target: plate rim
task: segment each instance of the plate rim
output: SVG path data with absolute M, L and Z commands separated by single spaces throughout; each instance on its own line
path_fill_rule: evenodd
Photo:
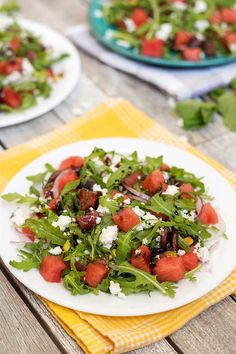
M 88 15 L 89 22 L 91 31 L 98 41 L 114 52 L 121 55 L 138 62 L 141 62 L 149 65 L 155 67 L 155 66 L 160 67 L 178 69 L 191 69 L 208 68 L 212 68 L 225 65 L 232 63 L 236 61 L 236 57 L 227 57 L 221 56 L 214 58 L 210 58 L 202 60 L 198 62 L 186 61 L 181 59 L 177 61 L 164 59 L 165 58 L 154 58 L 142 55 L 138 53 L 134 53 L 129 50 L 131 48 L 124 48 L 118 45 L 113 41 L 105 38 L 101 35 L 99 30 L 101 23 L 108 28 L 108 30 L 112 28 L 108 25 L 107 25 L 103 18 L 97 18 L 94 14 L 95 10 L 100 10 L 100 0 L 91 0 Z
M 162 143 L 154 140 L 148 141 L 150 140 L 136 138 L 124 137 L 111 137 L 107 138 L 104 138 L 81 140 L 77 142 L 69 144 L 64 145 L 55 149 L 51 150 L 45 154 L 41 155 L 27 164 L 18 171 L 11 179 L 5 187 L 2 193 L 5 191 L 10 183 L 15 178 L 34 162 L 35 163 L 40 159 L 47 158 L 48 155 L 57 153 L 64 149 L 71 149 L 72 146 L 77 147 L 79 143 L 91 144 L 91 143 L 95 145 L 102 141 L 109 142 L 116 140 L 117 141 L 133 141 L 141 143 L 143 142 L 150 143 L 154 143 L 157 147 L 161 145 L 163 147 L 167 146 L 173 148 L 179 152 L 192 156 L 198 160 L 206 166 L 214 171 L 226 184 L 230 188 L 233 193 L 234 198 L 236 198 L 236 193 L 231 184 L 216 170 L 212 166 L 208 164 L 203 160 L 196 156 L 190 152 L 184 150 L 170 144 Z M 123 311 L 120 313 L 122 307 L 122 302 L 118 302 L 121 306 L 121 307 L 115 308 L 112 313 L 111 313 L 105 309 L 95 311 L 90 309 L 80 304 L 77 308 L 73 307 L 68 303 L 64 301 L 55 301 L 54 297 L 47 294 L 46 299 L 53 302 L 65 307 L 71 308 L 75 310 L 106 316 L 136 316 L 153 314 L 174 309 L 190 303 L 200 298 L 205 295 L 211 291 L 221 283 L 235 268 L 236 264 L 232 265 L 232 266 L 230 271 L 227 271 L 227 274 L 221 274 L 221 278 L 217 280 L 217 284 L 207 290 L 203 290 L 195 296 L 192 297 L 191 301 L 187 301 L 181 302 L 176 305 L 175 304 L 167 309 L 159 310 L 161 311 L 154 310 L 150 308 L 145 307 L 144 311 L 140 310 L 139 313 L 133 312 L 138 310 L 136 308 L 127 313 Z M 27 284 L 22 280 L 20 275 L 25 274 L 21 271 L 18 271 L 13 268 L 5 261 L 4 256 L 0 246 L 0 255 L 5 265 L 14 276 L 22 283 L 37 294 L 45 298 L 45 293 L 41 292 L 40 290 L 36 289 L 37 287 Z M 77 295 L 77 297 L 83 299 L 83 297 L 88 295 Z M 104 294 L 110 297 L 112 295 Z M 0 210 L 2 207 L 0 204 Z
M 73 63 L 73 80 L 70 81 L 70 84 L 65 92 L 62 92 L 60 96 L 54 98 L 53 102 L 50 103 L 50 97 L 44 100 L 38 104 L 28 110 L 21 111 L 17 112 L 13 112 L 8 114 L 4 112 L 0 113 L 0 128 L 3 128 L 16 125 L 27 122 L 40 117 L 51 111 L 55 108 L 61 103 L 67 99 L 74 89 L 78 82 L 81 74 L 81 59 L 79 53 L 77 49 L 69 39 L 64 34 L 49 26 L 34 20 L 29 19 L 21 16 L 16 16 L 17 22 L 24 26 L 36 27 L 43 30 L 45 32 L 49 32 L 65 43 L 66 43 L 70 51 L 70 56 Z M 2 16 L 4 20 L 12 19 L 7 16 Z M 47 107 L 43 108 L 45 101 L 47 104 L 49 100 L 49 104 Z M 27 111 L 32 110 L 34 111 L 32 113 L 27 115 Z M 14 118 L 13 115 L 17 115 Z M 23 115 L 26 114 L 26 117 Z

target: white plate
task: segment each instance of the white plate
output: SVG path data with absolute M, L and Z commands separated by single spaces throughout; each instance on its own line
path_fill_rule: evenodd
M 236 228 L 235 208 L 236 202 L 236 196 L 235 192 L 226 180 L 211 167 L 196 157 L 172 146 L 144 140 L 128 138 L 109 138 L 84 141 L 62 147 L 38 158 L 22 169 L 9 183 L 3 193 L 15 192 L 24 193 L 28 191 L 29 184 L 25 177 L 41 171 L 46 161 L 57 166 L 62 159 L 72 155 L 88 155 L 96 145 L 109 151 L 113 149 L 122 153 L 128 153 L 137 150 L 141 156 L 146 155 L 163 155 L 166 163 L 185 168 L 194 173 L 199 177 L 204 176 L 204 180 L 209 189 L 209 193 L 216 197 L 216 202 L 220 209 L 222 218 L 226 221 L 228 240 L 221 238 L 219 243 L 212 253 L 209 265 L 209 269 L 197 274 L 198 282 L 192 283 L 184 279 L 179 283 L 175 298 L 164 297 L 156 291 L 150 296 L 143 294 L 128 295 L 125 299 L 120 299 L 110 295 L 102 293 L 96 297 L 94 294 L 73 296 L 61 284 L 47 283 L 35 269 L 25 273 L 9 266 L 9 261 L 16 258 L 18 245 L 12 243 L 9 241 L 21 241 L 23 236 L 17 233 L 10 225 L 9 217 L 16 206 L 0 200 L 0 226 L 1 230 L 0 247 L 0 254 L 5 264 L 16 277 L 26 286 L 38 294 L 58 304 L 74 309 L 96 314 L 115 316 L 131 316 L 151 314 L 169 310 L 186 304 L 204 295 L 215 287 L 226 278 L 234 268 L 236 264 L 235 254 L 236 244 L 235 232 Z
M 81 68 L 79 55 L 76 49 L 66 37 L 52 29 L 46 26 L 36 22 L 19 18 L 18 21 L 21 26 L 29 30 L 40 37 L 42 41 L 45 45 L 53 48 L 54 55 L 59 55 L 63 53 L 68 53 L 69 57 L 60 63 L 56 64 L 54 67 L 60 72 L 64 72 L 64 77 L 53 85 L 53 89 L 49 98 L 39 100 L 37 105 L 27 110 L 19 112 L 9 113 L 0 113 L 0 128 L 25 122 L 44 114 L 52 109 L 56 106 L 68 96 L 74 88 L 79 78 Z M 4 17 L 0 17 L 0 28 L 11 22 L 10 18 Z

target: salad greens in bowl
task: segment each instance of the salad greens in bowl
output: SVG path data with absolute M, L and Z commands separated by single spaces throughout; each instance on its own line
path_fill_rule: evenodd
M 54 167 L 46 163 L 44 171 L 26 178 L 31 183 L 28 194 L 10 193 L 1 196 L 6 201 L 21 204 L 11 215 L 12 226 L 24 237 L 29 239 L 19 251 L 20 260 L 11 260 L 9 265 L 26 273 L 36 267 L 46 282 L 62 282 L 72 295 L 104 292 L 123 298 L 130 294 L 158 291 L 163 295 L 174 297 L 178 282 L 185 278 L 191 281 L 197 280 L 195 274 L 203 264 L 209 261 L 210 255 L 208 241 L 223 235 L 224 225 L 218 213 L 212 204 L 212 197 L 207 194 L 203 180 L 182 168 L 167 165 L 162 156 L 140 158 L 136 150 L 130 154 L 124 154 L 95 147 L 91 153 L 85 156 L 69 156 Z
M 103 1 L 93 0 L 90 8 L 89 17 L 92 32 L 101 42 L 116 52 L 134 59 L 157 65 L 172 66 L 187 68 L 208 66 L 224 64 L 235 60 L 236 46 L 236 9 L 234 0 L 223 1 L 219 0 L 150 0 L 146 1 L 140 0 L 131 1 L 117 0 Z

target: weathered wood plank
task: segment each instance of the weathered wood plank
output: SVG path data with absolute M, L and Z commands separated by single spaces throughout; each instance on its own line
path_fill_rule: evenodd
M 39 354 L 48 353 L 48 349 L 50 348 L 50 353 L 60 353 L 60 351 L 48 335 L 44 330 L 28 308 L 1 272 L 0 273 L 0 319 L 1 323 L 0 340 L 1 353 L 6 354 L 14 353 L 31 354 Z
M 37 312 L 37 317 L 41 322 L 46 330 L 46 332 L 50 334 L 50 337 L 54 339 L 54 341 L 59 342 L 61 348 L 65 353 L 74 354 L 82 354 L 83 352 L 72 338 L 72 337 L 68 335 L 58 322 L 51 314 L 47 309 L 39 298 L 35 296 L 35 294 L 23 285 L 8 271 L 4 265 L 2 265 L 5 275 L 8 280 L 9 284 L 14 284 L 14 286 L 17 291 L 21 296 L 25 303 L 30 305 L 36 314 Z M 1 302 L 2 292 L 0 289 L 0 310 L 4 304 Z M 6 295 L 7 302 L 11 303 L 15 299 L 9 299 Z M 11 337 L 5 339 L 7 342 L 11 340 Z M 10 354 L 10 351 L 3 354 Z M 1 336 L 1 328 L 0 330 L 0 338 Z M 15 310 L 16 314 L 17 314 L 17 309 Z
M 235 302 L 229 297 L 210 308 L 191 321 L 188 325 L 184 327 L 172 335 L 171 338 L 185 354 L 191 354 L 214 354 L 236 354 L 236 343 L 235 339 L 236 327 L 236 320 L 235 316 L 236 306 Z

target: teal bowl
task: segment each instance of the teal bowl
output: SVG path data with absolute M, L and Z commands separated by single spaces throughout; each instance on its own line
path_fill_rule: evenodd
M 206 58 L 198 62 L 194 62 L 182 60 L 178 58 L 173 55 L 170 59 L 162 58 L 155 58 L 144 56 L 139 53 L 132 48 L 128 48 L 122 47 L 116 43 L 116 41 L 112 39 L 106 37 L 106 30 L 114 30 L 113 26 L 107 24 L 104 18 L 100 18 L 96 16 L 97 10 L 101 10 L 101 1 L 97 0 L 92 0 L 89 10 L 89 22 L 92 34 L 96 37 L 98 41 L 115 52 L 119 54 L 127 57 L 134 60 L 157 66 L 160 66 L 177 68 L 188 69 L 186 68 L 192 69 L 204 67 L 209 67 L 228 64 L 236 61 L 236 57 L 229 56 L 227 57 L 223 56 L 219 56 L 212 58 Z

